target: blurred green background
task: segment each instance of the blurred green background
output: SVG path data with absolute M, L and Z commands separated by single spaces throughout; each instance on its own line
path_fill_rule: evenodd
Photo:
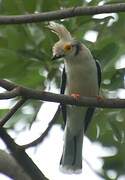
M 63 62 L 55 62 L 51 61 L 51 56 L 52 54 L 51 49 L 53 45 L 57 40 L 57 37 L 46 28 L 47 22 L 42 24 L 42 23 L 37 23 L 18 25 L 0 25 L 0 78 L 9 80 L 22 85 L 36 89 L 41 89 L 43 90 L 48 89 L 53 85 L 57 88 L 59 88 L 61 75 L 60 65 Z M 125 98 L 124 82 L 125 66 L 125 13 L 113 13 L 109 14 L 94 16 L 85 16 L 72 18 L 61 21 L 71 32 L 74 36 L 85 44 L 91 51 L 95 59 L 100 61 L 102 68 L 102 75 L 101 94 L 106 97 Z M 124 109 L 98 109 L 94 116 L 93 120 L 87 133 L 87 135 L 92 141 L 96 141 L 107 147 L 114 147 L 117 149 L 117 153 L 113 156 L 104 158 L 104 163 L 102 171 L 104 172 L 106 179 L 111 179 L 108 176 L 108 170 L 114 170 L 117 174 L 117 179 L 120 175 L 125 174 L 125 113 Z M 125 1 L 111 0 L 107 0 L 103 1 L 99 0 L 74 0 L 70 1 L 60 0 L 52 0 L 54 1 L 46 0 L 30 0 L 30 2 L 25 0 L 0 0 L 0 15 L 15 15 L 50 11 L 74 6 L 74 7 L 78 6 L 99 5 L 123 2 Z M 8 123 L 7 128 L 14 129 L 16 123 L 21 119 L 25 126 L 30 125 L 40 105 L 40 102 L 30 100 L 25 106 L 33 110 L 27 114 L 21 108 Z M 8 110 L 7 108 L 3 108 L 1 103 L 0 115 L 1 119 Z

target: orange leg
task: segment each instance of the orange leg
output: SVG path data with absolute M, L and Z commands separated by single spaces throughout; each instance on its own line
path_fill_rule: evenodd
M 80 98 L 80 94 L 78 93 L 73 93 L 70 95 L 76 99 L 79 99 Z M 102 96 L 98 96 L 100 95 L 96 96 L 96 99 L 99 101 L 103 101 L 104 97 Z

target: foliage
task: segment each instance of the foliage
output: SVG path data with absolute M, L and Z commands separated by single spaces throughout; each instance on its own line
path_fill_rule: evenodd
M 57 39 L 46 27 L 46 23 L 37 23 L 35 24 L 13 25 L 2 25 L 0 28 L 0 79 L 5 78 L 28 87 L 46 89 L 52 81 L 59 89 L 60 79 L 60 72 L 58 68 L 61 62 L 55 62 L 51 61 L 51 48 Z M 68 19 L 63 22 L 70 30 L 74 36 L 85 43 L 91 50 L 94 57 L 99 60 L 102 66 L 102 84 L 101 89 L 103 95 L 107 97 L 118 97 L 118 90 L 124 89 L 124 67 L 117 69 L 116 64 L 124 54 L 124 45 L 125 35 L 124 31 L 125 27 L 125 13 L 114 14 L 116 13 L 105 16 L 85 16 Z M 125 123 L 125 112 L 121 109 L 117 110 L 111 109 L 98 109 L 95 115 L 92 123 L 88 131 L 88 137 L 93 141 L 98 141 L 104 146 L 110 147 L 114 146 L 117 150 L 117 154 L 108 158 L 104 158 L 104 163 L 103 170 L 106 172 L 111 169 L 116 171 L 118 176 L 125 173 L 124 169 L 125 157 L 124 159 L 125 145 L 124 131 Z M 32 13 L 46 11 L 54 10 L 67 7 L 84 5 L 85 6 L 92 5 L 92 6 L 102 2 L 99 0 L 93 0 L 88 3 L 84 0 L 83 2 L 78 0 L 68 1 L 53 0 L 51 4 L 49 0 L 30 0 L 30 2 L 23 0 L 20 1 L 16 0 L 9 1 L 5 0 L 0 2 L 0 13 L 3 15 L 11 15 Z M 39 105 L 37 102 L 31 101 L 27 105 L 34 109 L 31 114 L 27 115 L 21 110 L 15 115 L 8 127 L 12 128 L 19 119 L 24 119 L 24 123 L 26 126 L 25 122 L 30 123 Z M 96 42 L 91 42 L 84 39 L 85 33 L 91 30 L 97 32 L 98 36 Z M 106 0 L 105 3 L 112 3 L 118 1 Z M 0 109 L 0 114 L 2 117 L 5 110 Z M 97 137 L 97 128 L 99 130 L 99 134 Z

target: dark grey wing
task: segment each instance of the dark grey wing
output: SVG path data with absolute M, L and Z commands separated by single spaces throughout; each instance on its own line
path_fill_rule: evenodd
M 93 115 L 95 111 L 95 108 L 88 108 L 86 112 L 85 118 L 84 121 L 84 132 L 85 134 L 91 121 Z
M 65 68 L 64 66 L 62 74 L 61 85 L 60 94 L 64 94 L 65 93 L 66 83 L 67 78 L 66 75 Z M 65 124 L 66 124 L 66 120 L 67 114 L 66 109 L 66 105 L 62 104 L 60 104 L 62 112 L 63 119 Z
M 98 77 L 98 85 L 100 89 L 101 81 L 101 66 L 99 62 L 99 61 L 96 60 L 95 62 L 96 62 L 97 71 Z
M 85 116 L 84 123 L 84 131 L 85 133 L 91 121 L 93 115 L 96 108 L 88 108 Z M 96 63 L 98 78 L 98 86 L 100 89 L 101 81 L 101 69 L 99 61 L 96 60 L 95 63 Z
M 66 76 L 65 67 L 63 69 L 61 81 L 61 85 L 60 94 L 64 94 L 66 86 L 66 78 L 67 80 Z

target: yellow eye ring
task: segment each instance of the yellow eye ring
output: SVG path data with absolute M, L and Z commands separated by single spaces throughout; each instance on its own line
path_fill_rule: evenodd
M 64 47 L 65 52 L 66 51 L 70 51 L 72 49 L 72 45 L 70 44 L 65 44 Z

